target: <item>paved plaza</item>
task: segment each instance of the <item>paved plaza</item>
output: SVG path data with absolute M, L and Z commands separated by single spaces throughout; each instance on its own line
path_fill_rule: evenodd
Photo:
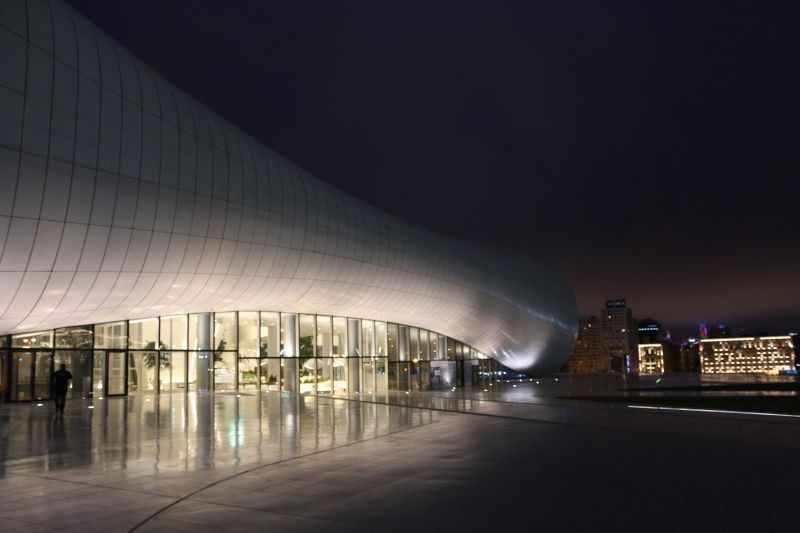
M 795 494 L 800 482 L 800 418 L 634 409 L 623 403 L 576 402 L 556 398 L 570 387 L 587 388 L 585 383 L 547 380 L 501 384 L 487 390 L 383 395 L 364 399 L 302 396 L 269 392 L 242 394 L 170 394 L 70 401 L 63 416 L 56 415 L 52 403 L 0 405 L 0 531 L 373 531 L 496 530 L 512 527 L 522 531 L 796 531 Z

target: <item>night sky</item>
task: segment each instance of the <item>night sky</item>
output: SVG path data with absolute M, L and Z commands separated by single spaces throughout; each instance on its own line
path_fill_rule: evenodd
M 625 297 L 638 318 L 655 318 L 674 331 L 685 334 L 699 322 L 726 323 L 734 332 L 764 330 L 777 334 L 800 330 L 800 3 L 793 1 L 734 2 L 426 1 L 146 1 L 70 0 L 71 4 L 167 78 L 258 139 L 326 181 L 380 209 L 436 231 L 525 249 L 560 270 L 572 284 L 582 314 L 597 313 L 608 297 Z

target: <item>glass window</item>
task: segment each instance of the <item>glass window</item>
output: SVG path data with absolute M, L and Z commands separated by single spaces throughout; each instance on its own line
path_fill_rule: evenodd
M 362 328 L 361 337 L 361 353 L 362 357 L 373 357 L 376 355 L 375 350 L 374 327 L 374 322 L 370 320 L 362 320 L 361 323 Z
M 347 378 L 348 370 L 347 359 L 338 357 L 333 359 L 332 371 L 333 377 L 333 390 L 334 394 L 346 394 L 348 389 L 348 383 Z
M 405 325 L 399 325 L 398 330 L 399 331 L 398 338 L 398 359 L 401 361 L 409 361 L 409 327 Z M 403 390 L 408 390 L 406 389 L 400 389 Z
M 456 360 L 456 345 L 455 340 L 451 338 L 447 338 L 446 343 L 446 356 L 447 360 Z
M 156 388 L 156 363 L 159 352 L 131 351 L 129 355 L 128 370 L 128 392 L 132 394 L 153 392 Z M 161 370 L 169 366 L 168 361 L 160 361 Z M 165 354 L 161 357 L 167 358 Z M 95 352 L 102 354 L 104 352 Z
M 389 361 L 394 361 L 398 360 L 397 342 L 398 334 L 398 324 L 389 323 L 387 326 L 387 352 Z
M 301 357 L 299 360 L 300 368 L 300 387 L 299 391 L 301 394 L 312 393 L 316 393 L 317 389 L 317 368 L 316 359 L 312 357 L 306 358 Z
M 418 361 L 421 356 L 421 352 L 419 342 L 419 332 L 418 328 L 410 327 L 409 330 L 409 357 L 411 360 Z
M 362 367 L 361 374 L 362 378 L 361 387 L 361 392 L 371 394 L 375 392 L 375 360 L 371 357 L 362 359 Z
M 258 337 L 259 331 L 259 314 L 256 312 L 239 312 L 239 330 L 238 334 L 239 340 L 239 354 L 243 357 L 259 357 L 259 341 Z
M 160 376 L 161 390 L 178 391 L 182 391 L 186 390 L 187 371 L 187 357 L 186 352 L 179 351 L 163 353 L 162 364 L 168 363 L 168 366 L 162 366 Z
M 332 331 L 331 317 L 319 315 L 317 318 L 317 338 L 316 349 L 317 357 L 329 358 L 333 356 Z
M 43 352 L 35 352 L 34 382 L 34 398 L 39 399 L 50 399 L 52 374 L 53 354 L 48 351 Z
M 226 313 L 214 313 L 214 345 L 217 351 L 233 351 L 237 350 L 237 325 L 235 312 L 230 312 Z
M 93 358 L 93 376 L 92 385 L 94 390 L 92 395 L 96 395 L 102 398 L 105 390 L 105 371 L 106 351 L 95 351 Z
M 224 352 L 218 351 L 214 353 L 214 390 L 222 391 L 227 390 L 236 390 L 236 354 L 233 352 Z
M 53 340 L 53 331 L 45 331 L 43 332 L 39 332 L 26 334 L 12 335 L 12 347 L 17 348 L 51 348 Z
M 257 358 L 239 358 L 238 372 L 239 370 L 238 384 L 240 389 L 251 388 L 259 388 L 259 379 L 258 374 L 261 360 Z
M 334 360 L 329 357 L 317 359 L 317 394 L 331 394 L 334 392 L 333 373 L 333 368 Z
M 334 356 L 347 356 L 346 332 L 347 324 L 346 318 L 340 317 L 333 317 L 333 352 Z
M 384 357 L 380 357 L 375 359 L 376 387 L 377 390 L 387 390 L 388 388 L 387 363 L 387 359 Z
M 198 360 L 201 355 L 196 352 L 189 352 L 187 358 L 187 390 L 193 392 L 197 390 L 197 373 L 199 362 Z
M 161 318 L 160 331 L 160 337 L 162 348 L 168 350 L 172 349 L 176 350 L 187 349 L 187 334 L 188 320 L 187 315 L 176 315 Z
M 109 322 L 105 324 L 95 324 L 94 329 L 94 344 L 95 348 L 128 348 L 128 331 L 126 322 Z
M 420 360 L 430 360 L 430 351 L 429 332 L 426 330 L 419 330 L 420 354 Z
M 397 367 L 397 378 L 398 390 L 405 391 L 410 390 L 409 371 L 409 362 L 405 361 L 400 362 L 396 363 Z
M 280 360 L 281 378 L 281 391 L 298 392 L 298 357 L 286 357 Z
M 269 358 L 267 359 L 262 359 L 260 368 L 261 376 L 261 386 L 263 390 L 272 391 L 280 391 L 281 360 L 277 358 Z
M 447 353 L 447 337 L 443 335 L 437 334 L 437 343 L 436 356 L 437 354 L 436 360 L 448 360 Z
M 375 335 L 376 351 L 376 355 L 381 357 L 385 357 L 387 352 L 386 350 L 387 340 L 387 326 L 385 322 L 375 321 Z
M 347 322 L 348 324 L 348 348 L 346 353 L 350 357 L 360 357 L 361 353 L 360 338 L 361 334 L 360 327 L 360 320 L 349 318 Z
M 201 332 L 204 328 L 201 322 L 204 318 L 207 322 L 207 314 L 189 314 L 189 340 L 188 345 L 190 350 L 201 350 L 211 348 L 208 346 L 204 345 L 204 341 L 201 337 Z
M 261 312 L 260 337 L 261 357 L 279 357 L 279 343 L 280 339 L 279 330 L 279 318 L 278 313 L 270 312 Z M 275 368 L 273 373 L 277 376 L 278 371 Z
M 297 315 L 289 313 L 281 313 L 281 357 L 292 358 L 297 357 Z
M 300 394 L 316 392 L 316 361 L 314 357 L 316 332 L 315 321 L 316 316 L 303 314 L 299 316 L 299 328 L 298 347 L 299 359 L 298 363 L 299 381 L 300 386 L 299 390 Z
M 111 396 L 124 395 L 127 389 L 126 370 L 127 356 L 127 352 L 107 352 L 107 373 L 106 394 Z
M 313 315 L 301 314 L 299 320 L 299 356 L 302 358 L 311 358 L 315 356 L 315 339 L 316 335 L 315 316 Z
M 147 350 L 162 349 L 155 346 L 158 339 L 159 318 L 146 318 L 146 319 L 129 320 L 129 347 L 132 349 L 143 349 Z
M 92 326 L 80 326 L 76 327 L 62 328 L 55 330 L 55 348 L 66 348 L 91 349 L 93 345 L 93 331 Z

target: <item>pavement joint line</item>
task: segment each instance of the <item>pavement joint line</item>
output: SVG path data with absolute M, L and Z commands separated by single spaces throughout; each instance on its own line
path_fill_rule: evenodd
M 800 418 L 800 415 L 784 413 L 775 413 L 735 410 L 728 410 L 697 408 L 658 406 L 638 405 L 632 404 L 627 407 L 634 409 L 662 410 L 669 411 L 696 412 L 701 413 L 724 414 L 775 417 Z

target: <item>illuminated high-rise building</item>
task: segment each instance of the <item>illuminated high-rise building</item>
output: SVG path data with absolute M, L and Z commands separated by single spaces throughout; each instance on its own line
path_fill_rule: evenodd
M 610 361 L 612 369 L 616 371 L 630 371 L 635 370 L 635 366 L 638 359 L 637 354 L 637 339 L 638 335 L 637 324 L 632 315 L 632 310 L 627 306 L 625 298 L 609 299 L 601 313 L 601 337 L 602 347 Z
M 581 319 L 579 323 L 579 328 L 575 346 L 568 363 L 568 371 L 572 373 L 588 373 L 607 372 L 611 370 L 610 360 L 602 345 L 602 337 L 597 316 L 589 316 L 591 317 Z

